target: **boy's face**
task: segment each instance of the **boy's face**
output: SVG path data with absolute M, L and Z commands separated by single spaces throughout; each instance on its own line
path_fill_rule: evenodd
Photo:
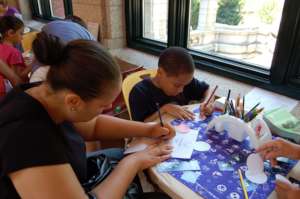
M 193 77 L 193 73 L 183 73 L 176 76 L 168 75 L 162 68 L 158 68 L 158 74 L 157 74 L 159 78 L 159 85 L 166 95 L 171 96 L 176 96 L 182 92 L 183 92 L 184 87 L 192 81 Z

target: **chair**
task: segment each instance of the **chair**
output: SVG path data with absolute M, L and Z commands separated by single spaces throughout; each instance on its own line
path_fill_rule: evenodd
M 133 73 L 127 76 L 124 80 L 122 86 L 122 91 L 125 102 L 129 115 L 129 116 L 132 121 L 131 111 L 129 101 L 129 95 L 132 89 L 137 83 L 141 81 L 145 78 L 150 77 L 154 77 L 156 74 L 156 69 L 146 69 L 148 70 L 144 70 Z
M 156 74 L 157 70 L 155 69 L 145 69 L 147 70 L 143 70 L 132 73 L 127 76 L 124 80 L 122 86 L 122 91 L 124 99 L 128 112 L 130 118 L 132 121 L 131 111 L 129 101 L 129 96 L 131 91 L 136 84 L 144 79 L 148 77 L 154 77 Z M 145 192 L 152 192 L 155 190 L 153 186 L 147 179 L 143 171 L 139 172 L 138 171 L 138 176 L 141 183 L 142 189 Z M 125 145 L 127 146 L 130 141 L 129 139 L 125 139 Z
M 31 51 L 32 47 L 32 44 L 34 40 L 35 39 L 38 32 L 36 31 L 31 31 L 33 32 L 29 32 L 23 35 L 23 38 L 21 44 L 22 42 L 22 46 L 25 53 L 26 52 Z

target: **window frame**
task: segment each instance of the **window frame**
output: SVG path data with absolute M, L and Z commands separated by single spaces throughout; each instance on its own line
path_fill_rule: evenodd
M 189 9 L 191 0 L 169 0 L 168 29 L 168 42 L 164 43 L 144 38 L 143 35 L 142 0 L 125 0 L 127 43 L 128 47 L 156 55 L 158 55 L 166 48 L 170 46 L 180 46 L 188 49 L 194 58 L 195 62 L 197 68 L 249 84 L 255 86 L 275 92 L 300 100 L 300 56 L 296 56 L 300 49 L 300 1 L 285 0 L 282 17 L 270 70 L 265 69 L 253 64 L 227 58 L 193 50 L 187 48 L 189 19 Z
M 40 0 L 40 4 L 42 13 L 41 15 L 39 11 L 38 0 L 30 0 L 31 5 L 32 15 L 34 18 L 38 18 L 44 20 L 54 20 L 61 19 L 61 18 L 53 16 L 51 12 L 51 9 L 50 0 Z M 68 16 L 73 15 L 72 0 L 63 0 L 64 4 L 65 17 L 66 16 Z

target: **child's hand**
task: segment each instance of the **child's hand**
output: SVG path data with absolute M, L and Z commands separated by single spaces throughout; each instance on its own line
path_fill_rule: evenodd
M 33 61 L 33 58 L 31 57 L 24 57 L 25 66 L 26 65 L 32 65 Z
M 200 117 L 206 116 L 210 116 L 213 112 L 214 108 L 213 107 L 213 103 L 208 103 L 206 106 L 206 103 L 202 103 L 201 102 L 200 107 L 201 112 Z
M 277 138 L 276 140 L 273 140 L 264 144 L 256 150 L 262 155 L 262 157 L 265 159 L 270 160 L 272 165 L 276 165 L 276 158 L 282 156 L 280 157 L 285 157 L 293 159 L 299 159 L 300 157 L 300 146 L 296 144 L 290 142 L 281 138 Z
M 172 148 L 174 148 L 170 145 L 165 143 L 158 143 L 148 147 L 144 150 L 133 154 L 128 156 L 128 158 L 132 158 L 136 161 L 139 166 L 139 170 L 143 170 L 151 167 L 157 164 L 170 158 L 171 156 Z
M 31 65 L 34 59 L 34 55 L 29 51 L 25 51 L 27 52 L 22 53 L 23 58 L 25 63 L 25 65 Z
M 193 120 L 194 118 L 194 113 L 191 112 L 178 105 L 172 104 L 165 104 L 165 105 L 161 107 L 161 108 L 162 113 L 167 113 L 177 118 L 184 120 L 184 119 Z
M 13 87 L 14 87 L 20 84 L 24 83 L 22 79 L 17 75 L 16 74 L 12 77 L 10 78 L 12 79 L 9 79 Z

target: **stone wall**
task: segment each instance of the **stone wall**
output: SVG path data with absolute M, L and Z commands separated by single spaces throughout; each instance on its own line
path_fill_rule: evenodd
M 215 23 L 215 29 L 210 31 L 192 30 L 190 32 L 189 42 L 188 43 L 190 48 L 197 50 L 200 50 L 208 52 L 217 53 L 223 55 L 229 55 L 232 57 L 239 59 L 247 59 L 255 57 L 257 54 L 265 52 L 266 50 L 271 53 L 273 53 L 274 47 L 276 42 L 276 38 L 270 36 L 270 31 L 265 31 L 260 28 L 256 27 L 251 28 L 243 26 L 233 26 Z
M 125 21 L 124 0 L 73 0 L 73 14 L 82 17 L 86 22 L 90 22 L 99 24 L 99 38 L 101 43 L 105 46 L 111 49 L 119 48 L 124 47 L 126 43 L 125 25 Z
M 105 46 L 110 49 L 123 48 L 126 44 L 125 21 L 125 0 L 72 0 L 73 11 L 74 15 L 81 17 L 92 28 L 91 32 L 94 33 L 93 29 L 94 31 L 97 27 L 100 29 L 95 32 L 98 33 L 98 40 Z M 31 20 L 31 16 L 30 5 L 29 0 L 9 0 L 10 5 L 16 5 L 21 11 L 25 20 Z

